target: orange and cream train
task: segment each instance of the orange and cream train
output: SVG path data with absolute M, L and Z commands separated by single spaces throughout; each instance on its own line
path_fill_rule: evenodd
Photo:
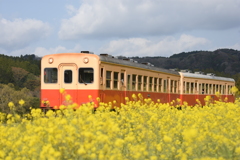
M 235 85 L 234 79 L 222 77 L 218 77 L 210 74 L 205 75 L 200 73 L 179 72 L 155 67 L 149 63 L 141 64 L 129 59 L 118 59 L 106 54 L 96 55 L 87 51 L 83 51 L 80 53 L 64 53 L 47 55 L 42 58 L 41 65 L 41 108 L 55 108 L 55 106 L 66 105 L 65 96 L 58 91 L 63 88 L 70 96 L 71 94 L 72 101 L 80 105 L 89 102 L 89 95 L 91 95 L 94 102 L 98 96 L 102 102 L 111 102 L 115 100 L 118 104 L 125 103 L 125 97 L 131 98 L 132 94 L 137 94 L 141 93 L 144 98 L 150 98 L 154 101 L 160 99 L 162 103 L 172 102 L 172 100 L 181 99 L 181 102 L 187 101 L 190 106 L 196 104 L 196 98 L 204 105 L 204 98 L 209 94 L 213 99 L 217 99 L 214 93 L 218 92 L 222 95 L 222 99 L 228 97 L 228 101 L 234 101 L 234 97 L 229 90 Z

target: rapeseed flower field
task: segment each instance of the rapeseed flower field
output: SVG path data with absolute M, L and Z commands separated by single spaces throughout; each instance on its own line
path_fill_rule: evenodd
M 77 159 L 100 160 L 146 160 L 179 160 L 220 160 L 229 159 L 240 160 L 240 102 L 237 98 L 234 103 L 219 101 L 212 102 L 210 97 L 206 97 L 206 105 L 199 104 L 194 107 L 189 107 L 186 102 L 180 111 L 176 105 L 181 101 L 178 99 L 172 103 L 162 104 L 160 101 L 154 102 L 150 99 L 145 99 L 139 94 L 125 99 L 127 103 L 121 104 L 121 108 L 116 108 L 116 112 L 109 111 L 117 103 L 114 101 L 106 104 L 99 102 L 99 108 L 93 113 L 94 103 L 90 102 L 81 106 L 77 110 L 78 105 L 73 103 L 67 106 L 62 106 L 55 112 L 49 110 L 46 114 L 39 109 L 32 109 L 30 114 L 22 115 L 14 114 L 14 107 L 20 107 L 24 105 L 24 100 L 20 100 L 18 104 L 9 103 L 9 107 L 13 109 L 11 114 L 0 113 L 0 159 L 9 160 L 14 159 L 19 160 L 32 159 L 50 159 Z M 71 100 L 71 96 L 67 94 L 66 99 Z M 88 99 L 93 99 L 90 95 Z M 98 97 L 96 101 L 101 101 Z

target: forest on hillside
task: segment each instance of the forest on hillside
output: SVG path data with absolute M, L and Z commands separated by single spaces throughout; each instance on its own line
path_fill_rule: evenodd
M 35 106 L 39 106 L 40 102 L 40 59 L 42 58 L 37 57 L 34 55 L 28 55 L 17 57 L 8 56 L 4 55 L 0 55 L 0 112 L 10 112 L 9 108 L 7 104 L 10 102 L 16 102 L 13 104 L 18 104 L 18 101 L 22 99 L 26 102 L 23 109 L 21 106 L 21 110 L 17 110 L 18 113 L 23 113 L 27 111 L 31 107 Z

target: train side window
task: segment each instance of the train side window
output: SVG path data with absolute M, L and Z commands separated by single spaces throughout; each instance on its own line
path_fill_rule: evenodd
M 147 78 L 149 77 L 145 76 L 144 77 L 143 90 L 146 91 L 147 91 Z
M 188 82 L 186 82 L 186 93 L 189 94 L 190 88 L 190 83 Z
M 79 68 L 79 78 L 78 76 L 79 83 L 85 83 L 83 84 L 89 83 L 93 83 L 94 79 L 94 72 L 93 68 Z
M 140 74 L 138 77 L 138 91 L 141 91 L 142 89 L 142 76 Z
M 132 90 L 136 90 L 136 75 L 132 75 Z
M 177 93 L 177 81 L 175 79 L 174 84 L 174 93 Z
M 167 81 L 169 81 L 165 79 L 164 82 L 164 93 L 168 92 L 167 91 L 167 87 L 168 85 Z
M 121 73 L 121 82 L 123 86 L 124 84 L 124 79 L 125 81 L 124 74 L 125 73 Z
M 202 94 L 203 94 L 207 93 L 205 91 L 205 85 L 206 84 L 202 83 Z
M 101 68 L 100 77 L 103 78 L 103 68 Z
M 173 82 L 175 81 L 171 80 L 170 83 L 170 93 L 174 92 L 173 91 L 174 82 L 173 84 Z
M 223 94 L 226 94 L 226 85 L 223 85 Z
M 207 83 L 205 89 L 207 90 L 205 91 L 207 95 L 208 93 L 209 95 L 209 85 Z
M 128 75 L 127 78 L 127 90 L 130 90 L 131 83 L 130 85 L 131 78 L 131 75 Z
M 152 91 L 153 81 L 153 77 L 149 77 L 149 91 Z
M 190 85 L 191 89 L 191 94 L 195 93 L 194 92 L 194 85 L 195 87 L 194 83 L 191 83 L 191 87 Z
M 158 78 L 154 78 L 154 89 L 155 93 L 157 90 L 157 82 Z
M 198 92 L 197 83 L 198 82 L 194 83 L 194 94 L 197 94 Z
M 111 88 L 111 77 L 112 71 L 106 71 L 106 88 Z
M 215 84 L 213 84 L 213 94 L 215 94 L 216 90 Z
M 45 68 L 44 71 L 44 82 L 47 83 L 57 83 L 58 79 L 57 76 L 58 78 L 58 72 L 57 68 Z
M 199 82 L 199 92 L 197 93 L 202 94 L 202 86 Z
M 118 89 L 118 82 L 119 72 L 114 72 L 114 89 Z
M 159 87 L 158 91 L 161 92 L 162 92 L 162 78 L 159 78 Z
M 229 89 L 228 90 L 228 94 L 232 94 L 231 89 L 233 86 L 229 85 L 228 87 Z
M 212 94 L 212 84 L 208 84 L 209 94 Z
M 72 70 L 65 70 L 64 73 L 64 83 L 72 83 Z

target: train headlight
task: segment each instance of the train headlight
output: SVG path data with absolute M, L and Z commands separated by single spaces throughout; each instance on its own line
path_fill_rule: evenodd
M 83 61 L 85 64 L 89 62 L 89 60 L 86 56 L 83 60 Z
M 54 58 L 49 58 L 49 63 L 52 64 L 54 60 L 52 59 Z

